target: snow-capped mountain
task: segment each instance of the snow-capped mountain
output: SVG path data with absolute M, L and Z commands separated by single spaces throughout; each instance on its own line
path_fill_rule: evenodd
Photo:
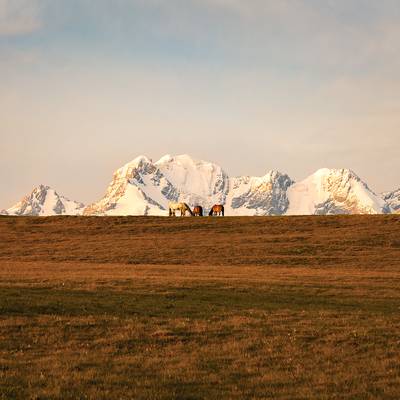
M 213 204 L 225 204 L 225 215 L 286 215 L 335 214 L 374 214 L 400 211 L 400 190 L 378 196 L 352 171 L 347 169 L 321 169 L 300 182 L 295 182 L 287 175 L 274 170 L 261 177 L 244 176 L 240 177 L 229 177 L 219 165 L 210 162 L 194 159 L 187 155 L 171 156 L 167 155 L 155 162 L 144 156 L 140 156 L 120 168 L 115 172 L 103 198 L 84 208 L 84 204 L 69 200 L 59 195 L 50 187 L 41 185 L 15 206 L 1 212 L 7 215 L 80 215 L 168 215 L 168 205 L 170 201 L 188 203 L 190 207 L 201 204 L 207 213 Z
M 156 162 L 155 166 L 166 179 L 176 190 L 177 195 L 172 199 L 192 204 L 201 204 L 205 207 L 208 208 L 217 203 L 225 203 L 225 199 L 229 188 L 229 178 L 222 168 L 216 164 L 200 160 L 196 160 L 187 155 L 181 155 L 173 157 L 170 155 L 166 155 Z M 165 202 L 165 206 L 169 205 Z
M 391 208 L 392 210 L 396 212 L 400 212 L 400 189 L 397 190 L 392 192 L 383 193 L 382 196 L 383 198 Z
M 288 190 L 289 207 L 287 211 L 287 215 L 308 215 L 317 214 L 321 215 L 332 214 L 370 214 L 389 213 L 390 209 L 387 203 L 380 197 L 370 190 L 366 184 L 352 171 L 347 169 L 329 169 L 325 168 L 319 170 L 302 181 L 292 185 Z
M 84 215 L 166 215 L 169 201 L 185 202 L 192 206 L 200 204 L 207 210 L 214 204 L 225 204 L 225 211 L 227 215 L 279 215 L 284 213 L 289 205 L 285 190 L 292 184 L 291 178 L 274 170 L 262 177 L 241 177 L 229 178 L 222 168 L 214 163 L 193 159 L 187 155 L 172 156 L 167 155 L 154 163 L 145 156 L 141 156 L 128 163 L 116 171 L 104 197 L 99 201 L 87 207 Z
M 285 213 L 289 205 L 287 194 L 287 190 L 293 182 L 288 175 L 275 171 L 271 171 L 262 177 L 238 177 L 230 178 L 229 183 L 229 191 L 226 197 L 225 207 L 227 215 L 281 215 Z
M 77 215 L 82 214 L 84 208 L 84 204 L 74 201 L 72 201 L 63 196 L 61 196 L 53 189 L 48 186 L 40 185 L 34 189 L 31 193 L 15 205 L 4 212 L 5 215 L 15 215 L 19 216 L 23 215 L 38 216 L 63 215 Z
M 155 187 L 159 186 L 161 181 L 155 167 L 146 156 L 139 156 L 116 171 L 104 197 L 99 201 L 88 206 L 84 211 L 84 215 L 160 215 L 164 207 L 155 200 L 155 192 L 152 196 L 148 196 L 142 188 L 150 185 Z
M 225 204 L 225 215 L 264 215 L 327 214 L 370 214 L 391 212 L 389 205 L 372 191 L 368 187 L 354 172 L 344 169 L 322 169 L 297 184 L 287 175 L 273 170 L 262 177 L 228 177 L 221 167 L 213 163 L 193 159 L 187 155 L 174 156 L 166 155 L 154 163 L 145 156 L 138 157 L 116 171 L 104 197 L 86 208 L 83 214 L 90 215 L 167 215 L 168 201 L 183 201 L 192 206 L 200 204 L 207 210 L 214 204 Z
M 84 211 L 84 215 L 166 215 L 169 201 L 182 201 L 191 204 L 201 204 L 205 207 L 210 207 L 214 204 L 224 202 L 228 184 L 228 177 L 218 165 L 208 162 L 195 160 L 186 155 L 182 155 L 174 157 L 167 155 L 154 163 L 145 156 L 139 156 L 116 171 L 104 197 L 99 201 L 88 206 Z

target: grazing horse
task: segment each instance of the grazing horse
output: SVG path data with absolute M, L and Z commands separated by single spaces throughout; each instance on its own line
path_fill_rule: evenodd
M 209 213 L 209 216 L 224 216 L 224 206 L 219 204 L 217 205 L 213 205 Z
M 179 210 L 181 216 L 185 216 L 187 211 L 192 216 L 194 215 L 190 208 L 187 204 L 182 202 L 180 203 L 169 202 L 169 216 L 175 216 L 176 209 L 177 210 Z
M 202 206 L 194 206 L 193 211 L 193 215 L 196 216 L 203 216 L 203 210 Z

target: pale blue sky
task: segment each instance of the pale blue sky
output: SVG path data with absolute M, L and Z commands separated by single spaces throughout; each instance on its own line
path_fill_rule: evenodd
M 399 143 L 400 113 L 400 1 L 389 0 L 123 0 L 0 0 L 0 130 L 3 153 L 0 162 L 0 209 L 10 206 L 40 183 L 48 184 L 67 196 L 87 203 L 98 199 L 103 193 L 115 169 L 141 153 L 155 159 L 166 153 L 176 154 L 185 153 L 221 164 L 230 175 L 262 175 L 271 169 L 279 169 L 298 181 L 321 167 L 352 167 L 376 192 L 400 187 Z

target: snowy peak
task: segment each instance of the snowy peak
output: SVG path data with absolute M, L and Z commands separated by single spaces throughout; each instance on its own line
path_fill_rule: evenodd
M 248 177 L 250 176 L 231 178 L 230 191 L 227 201 L 228 212 L 232 215 L 281 215 L 285 213 L 289 204 L 287 196 L 287 190 L 293 182 L 288 175 L 275 171 L 271 171 L 264 176 L 260 177 Z
M 30 195 L 26 196 L 19 202 L 15 205 L 7 210 L 6 211 L 8 215 L 42 216 L 61 215 L 77 215 L 82 214 L 84 207 L 83 203 L 72 201 L 63 196 L 60 196 L 55 190 L 48 186 L 40 185 L 32 191 Z
M 400 189 L 399 189 L 392 192 L 383 193 L 382 196 L 384 201 L 386 201 L 389 206 L 390 206 L 392 210 L 396 212 L 400 212 Z
M 167 154 L 155 164 L 163 176 L 176 188 L 179 193 L 178 200 L 190 203 L 202 203 L 207 207 L 211 207 L 214 203 L 223 201 L 225 196 L 228 183 L 228 176 L 219 165 L 201 160 L 194 159 L 187 155 L 180 155 L 173 157 Z
M 84 210 L 86 215 L 167 215 L 168 201 L 183 201 L 192 206 L 201 205 L 207 210 L 214 204 L 225 204 L 225 215 L 342 214 L 366 213 L 370 214 L 390 212 L 390 207 L 383 199 L 370 190 L 366 184 L 352 171 L 347 169 L 320 169 L 302 181 L 296 183 L 287 175 L 273 170 L 260 177 L 243 176 L 230 178 L 219 165 L 209 162 L 195 159 L 186 154 L 175 156 L 167 154 L 154 163 L 147 157 L 141 156 L 126 164 L 116 171 L 104 197 Z
M 116 171 L 113 176 L 118 176 L 122 178 L 134 178 L 135 176 L 139 171 L 147 169 L 149 165 L 152 165 L 150 160 L 146 157 L 144 156 L 141 156 L 137 157 L 133 160 L 127 163 Z
M 89 215 L 165 215 L 169 201 L 183 201 L 192 205 L 199 204 L 209 207 L 214 203 L 223 201 L 228 181 L 228 177 L 218 165 L 200 160 L 196 160 L 187 155 L 180 155 L 176 156 L 166 155 L 155 163 L 143 155 L 136 158 L 116 171 L 104 197 L 98 202 L 94 203 L 86 208 L 84 214 Z
M 13 207 L 0 213 L 4 215 L 95 215 L 168 215 L 168 205 L 170 201 L 187 203 L 190 207 L 202 205 L 206 214 L 213 204 L 225 204 L 225 215 L 291 215 L 334 214 L 371 214 L 400 212 L 400 190 L 377 196 L 352 170 L 322 168 L 300 182 L 294 182 L 288 175 L 275 170 L 270 171 L 263 176 L 249 176 L 229 177 L 223 169 L 215 163 L 195 159 L 186 154 L 174 155 L 167 154 L 155 162 L 142 154 L 115 171 L 103 198 L 84 208 L 83 204 L 69 200 L 47 186 L 40 185 Z
M 170 162 L 174 159 L 173 158 L 170 154 L 167 154 L 165 155 L 159 159 L 156 163 L 158 166 L 158 164 L 162 164 Z
M 291 215 L 328 214 L 367 214 L 388 213 L 389 209 L 385 201 L 372 192 L 364 182 L 352 171 L 348 169 L 332 169 L 324 168 L 317 171 L 302 181 L 291 186 L 288 191 L 289 205 L 287 214 Z
M 84 215 L 158 215 L 161 210 L 165 208 L 147 195 L 143 189 L 147 184 L 148 179 L 157 179 L 159 174 L 154 164 L 146 156 L 139 156 L 119 169 L 113 174 L 113 178 L 104 196 L 101 200 L 90 205 L 84 210 Z

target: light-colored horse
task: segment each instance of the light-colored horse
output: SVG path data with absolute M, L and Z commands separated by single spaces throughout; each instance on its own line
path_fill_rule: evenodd
M 171 202 L 169 204 L 169 216 L 175 216 L 176 210 L 179 210 L 181 216 L 185 216 L 187 211 L 190 215 L 193 216 L 193 213 L 189 206 L 186 203 L 182 202 L 179 203 Z

